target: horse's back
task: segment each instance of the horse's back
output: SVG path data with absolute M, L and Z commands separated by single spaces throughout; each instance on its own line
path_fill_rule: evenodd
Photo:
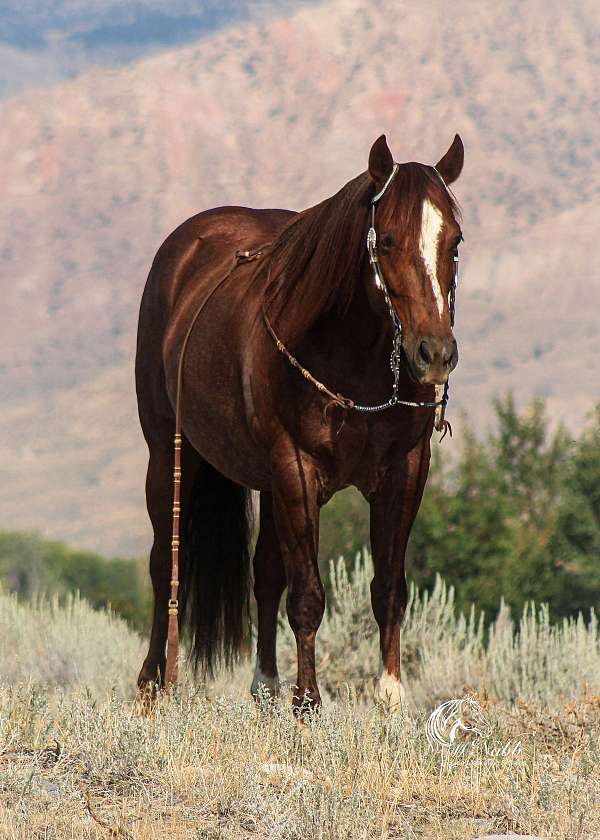
M 226 206 L 205 211 L 188 219 L 178 226 L 165 240 L 158 250 L 149 274 L 142 302 L 143 308 L 144 298 L 157 299 L 161 315 L 168 314 L 187 290 L 189 286 L 204 282 L 210 283 L 210 274 L 222 262 L 230 262 L 236 250 L 250 250 L 272 240 L 296 213 L 288 210 L 270 209 L 259 210 L 234 206 Z
M 237 250 L 251 250 L 273 240 L 295 214 L 290 210 L 268 209 L 258 210 L 244 207 L 226 206 L 205 211 L 186 220 L 167 237 L 158 250 L 148 276 L 141 302 L 138 326 L 136 364 L 136 385 L 140 417 L 144 431 L 155 422 L 156 415 L 171 416 L 172 403 L 167 392 L 164 367 L 170 357 L 178 355 L 178 348 L 197 309 L 219 283 L 228 269 Z

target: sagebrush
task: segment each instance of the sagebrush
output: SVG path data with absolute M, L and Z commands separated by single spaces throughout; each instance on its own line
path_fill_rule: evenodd
M 252 666 L 249 661 L 210 684 L 197 685 L 187 671 L 174 698 L 160 698 L 151 716 L 143 716 L 133 700 L 133 684 L 145 644 L 120 618 L 93 610 L 80 599 L 19 604 L 13 596 L 0 595 L 0 718 L 1 760 L 0 838 L 274 838 L 471 838 L 494 831 L 530 834 L 561 840 L 600 837 L 600 695 L 600 650 L 596 617 L 550 625 L 546 608 L 529 606 L 516 627 L 502 606 L 488 634 L 481 616 L 456 614 L 453 589 L 439 580 L 429 596 L 412 588 L 403 634 L 403 662 L 409 707 L 392 717 L 371 702 L 371 685 L 377 662 L 377 640 L 369 602 L 370 557 L 364 553 L 349 572 L 342 559 L 333 565 L 331 597 L 319 637 L 319 674 L 328 696 L 323 710 L 300 726 L 290 713 L 288 691 L 277 701 L 264 695 L 257 704 L 248 697 Z M 490 724 L 487 735 L 444 747 L 428 743 L 425 728 L 428 712 L 442 700 L 467 694 L 476 698 Z M 291 634 L 282 620 L 280 647 L 283 675 L 293 680 L 294 654 Z

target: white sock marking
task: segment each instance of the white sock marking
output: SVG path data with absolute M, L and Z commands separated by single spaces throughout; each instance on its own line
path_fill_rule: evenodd
M 271 696 L 276 696 L 279 691 L 279 679 L 276 677 L 268 676 L 261 671 L 259 661 L 257 656 L 251 689 L 251 694 L 255 696 L 258 692 L 259 685 L 264 685 L 266 689 L 270 692 Z
M 400 707 L 404 700 L 405 692 L 403 685 L 395 676 L 389 673 L 383 668 L 383 663 L 380 661 L 378 680 L 376 691 L 376 699 L 394 709 Z
M 437 273 L 438 251 L 438 243 L 443 224 L 443 215 L 432 203 L 428 198 L 423 203 L 420 242 L 420 251 L 426 271 L 431 283 L 440 318 L 443 316 L 444 301 Z

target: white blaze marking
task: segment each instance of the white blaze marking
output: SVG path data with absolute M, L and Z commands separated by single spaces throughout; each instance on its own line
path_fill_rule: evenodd
M 429 278 L 431 283 L 440 318 L 443 316 L 444 300 L 437 274 L 438 246 L 439 239 L 443 224 L 443 217 L 440 211 L 434 206 L 430 200 L 426 199 L 423 203 L 420 242 L 420 252 Z

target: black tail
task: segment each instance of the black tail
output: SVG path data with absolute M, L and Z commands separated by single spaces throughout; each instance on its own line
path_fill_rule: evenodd
M 196 670 L 200 669 L 203 675 L 213 675 L 215 666 L 222 663 L 230 668 L 236 661 L 249 626 L 250 560 L 250 543 L 252 535 L 251 492 L 223 476 L 208 463 L 204 463 L 196 476 L 192 492 L 186 542 L 187 548 L 181 576 L 181 605 L 182 623 L 187 623 L 191 640 L 191 657 Z

